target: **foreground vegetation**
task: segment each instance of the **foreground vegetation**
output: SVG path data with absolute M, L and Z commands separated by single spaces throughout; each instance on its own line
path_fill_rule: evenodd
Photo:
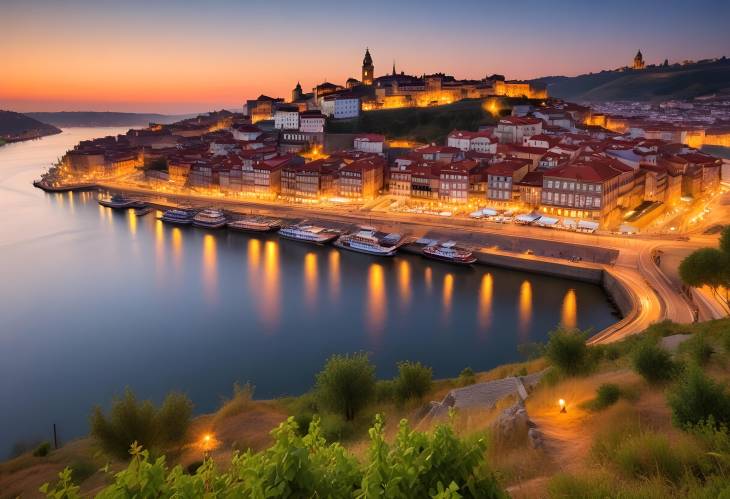
M 94 432 L 91 448 L 68 458 L 67 450 L 40 449 L 36 458 L 29 454 L 0 467 L 0 490 L 3 475 L 12 464 L 16 470 L 35 469 L 28 463 L 52 463 L 68 468 L 42 489 L 51 497 L 74 497 L 82 493 L 110 497 L 197 497 L 201 496 L 292 497 L 480 497 L 646 497 L 722 497 L 730 492 L 730 362 L 730 319 L 693 325 L 657 324 L 642 334 L 611 345 L 587 346 L 582 331 L 559 329 L 552 333 L 548 344 L 532 350 L 538 359 L 477 374 L 466 368 L 457 380 L 432 381 L 430 369 L 418 363 L 402 362 L 393 380 L 377 380 L 367 354 L 333 356 L 316 378 L 312 392 L 299 397 L 274 401 L 252 401 L 252 386 L 237 386 L 233 397 L 214 415 L 190 420 L 186 398 L 176 394 L 158 408 L 125 393 L 104 413 L 97 409 L 94 416 L 117 429 L 113 442 L 138 440 L 121 461 L 117 444 L 110 449 L 104 432 Z M 526 430 L 504 437 L 499 415 L 515 401 L 507 398 L 492 410 L 454 412 L 449 421 L 422 421 L 424 400 L 441 399 L 450 389 L 471 383 L 545 370 L 541 383 L 532 390 L 524 405 L 535 426 L 547 436 L 548 446 L 533 447 Z M 154 427 L 164 420 L 176 422 L 177 432 L 162 432 L 150 440 L 141 420 Z M 662 338 L 680 333 L 690 335 L 680 346 L 667 349 Z M 201 437 L 210 431 L 217 440 L 209 446 Z M 558 411 L 557 399 L 566 399 L 566 413 Z

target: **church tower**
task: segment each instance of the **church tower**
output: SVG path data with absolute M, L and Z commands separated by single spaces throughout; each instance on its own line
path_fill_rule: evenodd
M 362 85 L 372 85 L 374 76 L 374 68 L 372 59 L 368 48 L 366 48 L 365 56 L 364 56 L 362 68 Z
M 299 82 L 298 82 L 295 88 L 293 89 L 292 94 L 292 102 L 294 102 L 302 98 L 303 95 L 302 88 Z
M 641 51 L 639 50 L 636 55 L 634 59 L 633 65 L 633 69 L 637 70 L 644 69 L 645 65 Z

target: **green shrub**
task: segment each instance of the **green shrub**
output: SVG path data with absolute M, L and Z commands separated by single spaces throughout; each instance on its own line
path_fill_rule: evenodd
M 377 380 L 375 388 L 375 400 L 380 403 L 384 403 L 391 402 L 395 400 L 396 394 L 396 388 L 397 388 L 395 380 Z
M 476 383 L 476 376 L 474 372 L 470 367 L 465 367 L 461 372 L 458 378 L 458 382 L 459 386 L 467 386 Z
M 409 362 L 407 361 L 398 363 L 398 376 L 396 379 L 396 392 L 399 400 L 404 401 L 412 399 L 421 400 L 430 391 L 432 384 L 432 369 L 423 365 L 419 362 Z
M 127 468 L 110 477 L 111 483 L 96 496 L 100 499 L 128 497 L 293 497 L 367 498 L 372 497 L 503 498 L 507 496 L 485 464 L 485 443 L 483 439 L 461 439 L 449 426 L 438 426 L 430 434 L 412 431 L 404 419 L 392 445 L 385 442 L 382 418 L 378 417 L 370 433 L 370 449 L 362 464 L 339 444 L 327 444 L 322 434 L 319 420 L 315 417 L 306 436 L 299 436 L 292 417 L 272 432 L 274 444 L 262 452 L 236 453 L 224 470 L 220 472 L 209 458 L 187 474 L 180 465 L 169 470 L 164 457 L 152 460 L 148 451 L 135 444 L 130 451 L 132 458 Z M 60 473 L 56 485 L 45 484 L 40 490 L 49 497 L 73 499 L 80 497 L 79 489 L 73 482 L 69 468 Z
M 50 442 L 46 441 L 40 444 L 35 448 L 33 452 L 33 456 L 38 457 L 43 457 L 47 456 L 50 452 L 51 448 L 51 446 Z
M 305 413 L 300 413 L 293 416 L 295 422 L 297 426 L 297 431 L 300 436 L 303 436 L 307 434 L 309 430 L 309 426 L 313 420 L 314 414 L 307 412 L 303 412 Z
M 596 392 L 596 398 L 591 401 L 588 407 L 593 410 L 602 410 L 616 403 L 619 399 L 621 395 L 621 389 L 617 384 L 603 384 L 599 386 Z
M 133 392 L 128 388 L 123 396 L 114 400 L 108 416 L 98 406 L 93 409 L 90 422 L 91 434 L 98 442 L 103 450 L 119 458 L 129 458 L 128 451 L 132 443 L 137 442 L 155 451 L 159 451 L 180 441 L 184 436 L 189 426 L 192 413 L 192 404 L 186 396 L 176 393 L 169 394 L 159 410 L 149 401 L 138 402 Z
M 351 356 L 347 355 L 334 355 L 328 359 L 323 370 L 316 377 L 316 391 L 318 399 L 325 408 L 340 414 L 348 421 L 353 420 L 357 413 L 370 402 L 374 395 L 375 389 L 375 370 L 366 353 L 359 353 Z
M 673 378 L 679 372 L 679 366 L 672 360 L 671 355 L 667 351 L 650 341 L 644 341 L 634 350 L 632 358 L 633 366 L 636 372 L 646 379 L 650 383 L 655 384 L 664 382 Z
M 90 477 L 98 471 L 98 467 L 91 462 L 84 460 L 76 460 L 71 463 L 70 467 L 72 471 L 72 476 L 74 483 L 80 484 Z
M 711 417 L 716 424 L 730 424 L 730 396 L 725 385 L 716 382 L 703 373 L 699 367 L 692 366 L 677 384 L 669 392 L 667 396 L 668 403 L 672 411 L 672 417 L 675 424 L 681 427 L 689 427 L 707 420 Z
M 606 359 L 611 361 L 619 359 L 623 354 L 622 348 L 614 342 L 605 346 L 605 355 Z
M 254 391 L 254 387 L 249 383 L 242 385 L 236 382 L 233 388 L 233 397 L 229 400 L 225 400 L 222 406 L 216 414 L 216 418 L 222 419 L 239 414 L 248 409 L 253 398 Z
M 668 481 L 677 482 L 682 479 L 685 471 L 699 472 L 703 456 L 701 450 L 690 441 L 680 441 L 674 440 L 670 443 L 667 436 L 651 432 L 646 432 L 632 438 L 628 438 L 619 445 L 613 457 L 613 461 L 623 473 L 634 478 L 647 478 L 655 476 Z
M 343 419 L 343 417 L 337 414 L 323 414 L 320 419 L 321 433 L 327 442 L 339 442 L 347 439 L 351 437 L 354 430 L 353 423 L 349 423 Z
M 563 373 L 569 376 L 573 376 L 584 373 L 589 369 L 589 348 L 586 343 L 587 334 L 577 329 L 566 329 L 561 327 L 550 333 L 549 339 L 546 349 L 546 355 L 550 362 Z
M 680 350 L 689 356 L 689 358 L 701 366 L 705 365 L 710 359 L 714 352 L 713 348 L 708 342 L 705 334 L 701 332 L 694 335 L 680 346 Z

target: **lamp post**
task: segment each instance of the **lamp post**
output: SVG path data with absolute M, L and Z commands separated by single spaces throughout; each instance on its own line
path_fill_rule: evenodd
M 566 404 L 565 400 L 561 398 L 558 402 L 560 409 L 560 413 L 567 413 Z

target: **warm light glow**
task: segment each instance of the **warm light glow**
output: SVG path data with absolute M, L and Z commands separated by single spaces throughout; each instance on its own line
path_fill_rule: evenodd
M 317 254 L 313 252 L 309 252 L 305 255 L 304 262 L 304 273 L 305 295 L 305 302 L 310 309 L 315 307 L 317 299 L 317 291 L 318 269 Z
M 562 307 L 562 317 L 561 321 L 562 325 L 568 328 L 575 328 L 576 326 L 577 305 L 576 300 L 576 294 L 574 289 L 569 289 L 564 297 Z
M 443 297 L 442 295 L 444 317 L 448 319 L 451 313 L 453 295 L 454 277 L 452 273 L 448 273 L 444 275 L 443 288 Z
M 182 230 L 178 227 L 173 227 L 171 232 L 172 246 L 172 253 L 175 269 L 178 273 L 181 271 L 183 246 L 182 243 Z
M 328 255 L 329 269 L 329 279 L 330 295 L 333 301 L 337 301 L 339 299 L 340 291 L 340 253 L 338 250 L 332 249 Z
M 401 260 L 398 267 L 399 294 L 400 296 L 401 303 L 405 308 L 409 305 L 411 297 L 410 268 L 410 263 L 406 260 Z
M 203 268 L 202 266 L 204 295 L 209 304 L 217 302 L 217 282 L 218 278 L 217 273 L 217 257 L 216 240 L 214 236 L 210 234 L 205 234 L 203 238 Z
M 530 281 L 525 280 L 521 285 L 519 295 L 519 305 L 518 309 L 519 317 L 519 327 L 518 332 L 522 341 L 526 341 L 531 320 L 532 312 L 532 290 Z
M 155 264 L 156 276 L 159 281 L 162 276 L 164 269 L 166 258 L 165 259 L 164 230 L 164 226 L 162 220 L 155 220 Z
M 431 267 L 426 267 L 424 273 L 424 279 L 426 290 L 429 294 L 431 292 L 432 288 L 432 271 Z
M 479 297 L 479 308 L 478 312 L 479 324 L 481 329 L 488 329 L 491 324 L 492 316 L 493 283 L 493 279 L 491 273 L 486 273 L 482 278 Z
M 560 408 L 560 412 L 563 413 L 567 412 L 566 408 L 566 404 L 565 400 L 561 398 L 560 400 L 559 398 L 558 404 Z
M 384 268 L 381 264 L 372 263 L 369 268 L 368 275 L 368 297 L 366 313 L 366 322 L 371 335 L 376 336 L 382 333 L 386 317 L 386 304 L 385 285 Z
M 137 231 L 137 217 L 133 210 L 127 210 L 127 214 L 129 227 L 130 232 L 132 236 L 135 236 Z
M 274 329 L 278 324 L 281 313 L 280 300 L 280 277 L 278 243 L 274 241 L 266 241 L 264 248 L 264 257 L 263 280 L 261 288 L 261 313 L 262 321 L 266 327 L 270 330 Z

